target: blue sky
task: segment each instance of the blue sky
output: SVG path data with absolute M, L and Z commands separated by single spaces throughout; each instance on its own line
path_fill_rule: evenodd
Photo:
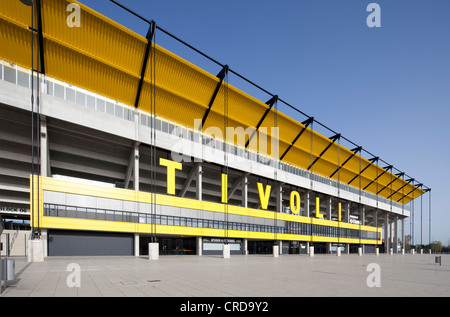
M 352 141 L 432 189 L 432 240 L 439 240 L 445 245 L 450 244 L 450 212 L 446 201 L 449 173 L 450 106 L 450 0 L 417 0 L 375 1 L 353 0 L 340 1 L 330 0 L 305 1 L 243 0 L 216 1 L 176 0 L 154 1 L 134 0 L 118 1 L 150 20 L 155 20 L 158 25 L 254 82 Z M 107 0 L 81 0 L 84 4 L 142 35 L 146 34 L 148 25 Z M 156 36 L 157 43 L 215 75 L 221 70 L 218 66 L 185 49 L 159 31 Z M 372 2 L 379 4 L 381 11 L 381 28 L 369 28 L 366 23 L 367 5 Z M 230 75 L 228 82 L 266 102 L 269 97 Z M 423 196 L 423 243 L 428 244 L 429 194 Z M 415 243 L 421 243 L 420 197 L 415 203 Z M 303 121 L 305 117 L 291 112 L 279 103 L 279 110 Z M 405 224 L 409 235 L 410 219 Z M 321 130 L 324 135 L 331 136 L 331 132 Z

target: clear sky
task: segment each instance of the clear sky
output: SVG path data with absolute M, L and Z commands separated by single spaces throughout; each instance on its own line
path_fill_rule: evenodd
M 119 2 L 190 44 L 294 106 L 398 169 L 432 189 L 432 241 L 439 240 L 445 245 L 450 244 L 450 212 L 447 201 L 447 183 L 450 179 L 450 22 L 450 0 L 384 0 L 376 1 L 354 0 L 282 0 L 231 0 L 225 1 L 203 0 L 159 0 L 155 1 L 133 0 L 117 0 Z M 147 24 L 107 0 L 80 0 L 86 5 L 145 37 Z M 187 50 L 159 31 L 156 35 L 156 43 L 214 74 L 220 72 L 220 67 Z M 425 194 L 422 201 L 422 223 L 420 198 L 415 200 L 415 242 L 427 244 L 429 240 L 429 195 Z M 366 24 L 368 3 L 377 3 L 380 8 L 380 27 L 371 28 Z M 266 102 L 270 97 L 230 75 L 229 83 Z M 280 104 L 278 109 L 302 121 L 306 118 L 291 112 Z M 410 234 L 410 220 L 406 220 L 406 234 Z M 323 130 L 322 135 L 331 136 L 331 132 Z

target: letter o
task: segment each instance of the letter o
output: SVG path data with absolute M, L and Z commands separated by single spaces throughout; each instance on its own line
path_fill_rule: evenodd
M 298 214 L 300 211 L 300 194 L 296 191 L 292 191 L 290 194 L 290 209 L 293 214 Z

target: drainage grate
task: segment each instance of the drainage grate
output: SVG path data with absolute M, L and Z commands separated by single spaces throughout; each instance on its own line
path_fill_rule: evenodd
M 120 283 L 123 285 L 135 285 L 138 284 L 134 281 L 121 281 Z

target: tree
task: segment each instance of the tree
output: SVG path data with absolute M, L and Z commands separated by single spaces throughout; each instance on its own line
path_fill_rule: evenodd
M 438 253 L 442 252 L 443 248 L 442 243 L 439 241 L 435 241 L 430 244 L 431 249 L 436 253 Z
M 410 251 L 411 249 L 411 235 L 406 235 L 405 238 L 405 249 L 406 251 Z

